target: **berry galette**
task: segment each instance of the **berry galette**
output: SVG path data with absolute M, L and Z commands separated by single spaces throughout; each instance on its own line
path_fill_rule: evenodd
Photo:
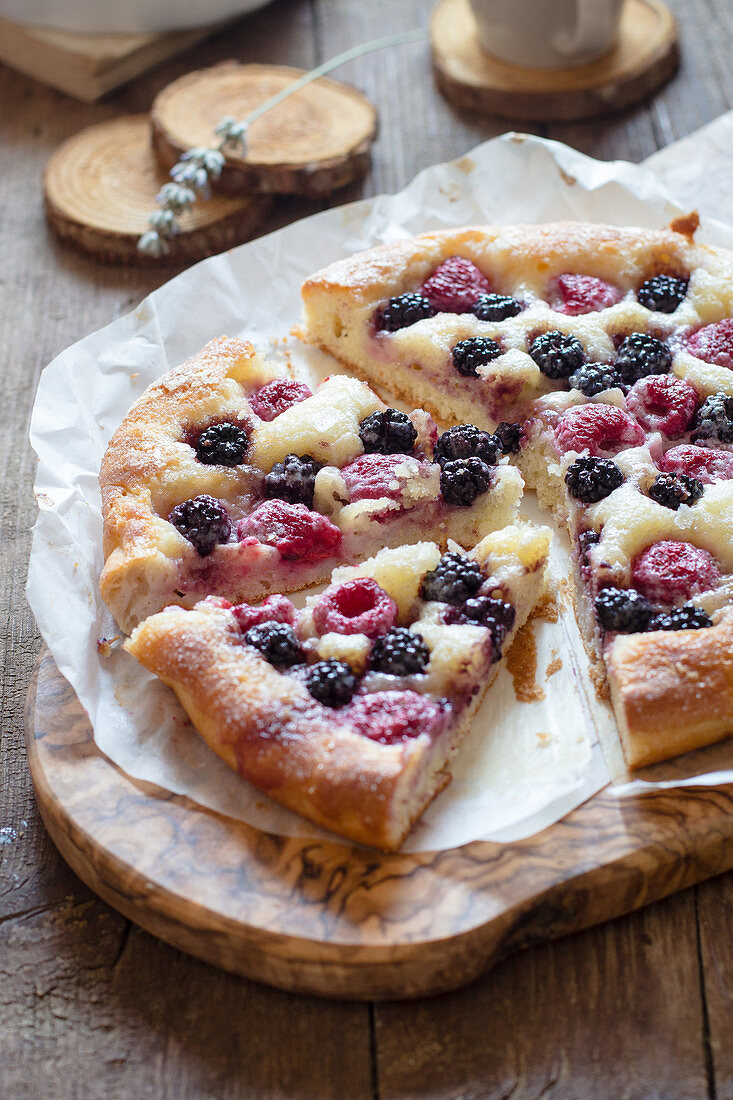
M 496 676 L 502 654 L 544 591 L 550 531 L 525 525 L 489 534 L 469 554 L 452 542 L 445 554 L 433 541 L 382 551 L 360 565 L 336 569 L 325 592 L 311 597 L 299 612 L 284 595 L 272 595 L 257 607 L 211 596 L 189 610 L 175 605 L 151 616 L 135 629 L 125 648 L 173 689 L 205 741 L 240 775 L 284 805 L 346 837 L 387 850 L 396 849 L 430 801 L 450 780 L 450 764 L 486 688 Z
M 663 231 L 569 223 L 435 232 L 377 248 L 335 264 L 310 278 L 302 287 L 309 338 L 374 385 L 422 405 L 447 424 L 468 419 L 503 442 L 544 505 L 553 509 L 572 537 L 576 570 L 576 608 L 587 642 L 607 678 L 626 756 L 631 767 L 657 761 L 733 734 L 733 254 L 694 244 L 694 216 Z
M 326 379 L 314 391 L 269 366 L 247 342 L 221 338 L 150 386 L 132 408 L 108 446 L 100 473 L 103 508 L 105 564 L 101 579 L 101 593 L 120 626 L 127 632 L 149 615 L 174 602 L 189 607 L 212 593 L 236 603 L 294 590 L 326 579 L 336 565 L 360 561 L 379 550 L 429 538 L 444 546 L 449 536 L 466 547 L 515 518 L 522 489 L 521 475 L 505 459 L 502 439 L 467 424 L 440 435 L 430 415 L 417 409 L 409 415 L 386 406 L 363 381 L 341 375 Z

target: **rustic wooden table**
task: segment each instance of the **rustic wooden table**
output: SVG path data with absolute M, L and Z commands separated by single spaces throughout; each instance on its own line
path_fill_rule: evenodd
M 168 948 L 123 919 L 89 892 L 64 865 L 40 824 L 23 750 L 22 714 L 27 684 L 40 643 L 23 595 L 33 510 L 34 460 L 27 442 L 27 425 L 40 369 L 65 346 L 129 309 L 171 274 L 104 268 L 57 245 L 46 231 L 41 202 L 41 169 L 56 145 L 84 126 L 125 112 L 146 110 L 156 90 L 187 70 L 231 57 L 312 66 L 352 44 L 425 23 L 433 0 L 281 0 L 94 106 L 83 105 L 0 67 L 0 303 L 0 456 L 1 698 L 0 849 L 0 1097 L 17 1098 L 155 1097 L 342 1098 L 550 1097 L 559 1100 L 733 1097 L 733 872 L 625 918 L 511 958 L 475 984 L 449 995 L 412 1003 L 370 1004 L 331 1002 L 289 995 L 227 975 Z M 594 156 L 638 161 L 733 107 L 733 9 L 719 0 L 673 0 L 680 21 L 683 61 L 678 77 L 650 104 L 621 115 L 582 124 L 535 128 Z M 339 74 L 364 89 L 380 109 L 381 129 L 369 177 L 338 201 L 400 188 L 424 165 L 453 157 L 510 127 L 499 118 L 458 114 L 435 91 L 424 44 L 360 59 Z M 316 209 L 295 201 L 280 215 L 280 223 Z

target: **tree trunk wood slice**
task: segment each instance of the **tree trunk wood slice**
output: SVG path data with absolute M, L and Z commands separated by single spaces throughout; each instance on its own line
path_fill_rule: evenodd
M 458 988 L 513 951 L 616 917 L 727 869 L 733 864 L 733 785 L 649 791 L 632 799 L 604 790 L 538 835 L 510 843 L 475 842 L 453 850 L 385 855 L 343 842 L 277 836 L 203 809 L 187 799 L 126 776 L 97 750 L 87 717 L 47 651 L 42 654 L 25 712 L 28 759 L 41 815 L 54 843 L 78 875 L 108 903 L 161 939 L 224 969 L 292 991 L 352 999 L 406 999 Z
M 226 150 L 226 164 L 215 188 L 224 195 L 247 195 L 255 192 L 303 194 L 312 197 L 324 195 L 365 175 L 369 164 L 369 150 L 377 130 L 377 112 L 369 100 L 354 88 L 321 77 L 284 100 L 249 127 L 246 155 Z M 243 121 L 253 110 L 303 75 L 303 70 L 282 66 L 230 62 L 189 74 L 167 86 L 155 99 L 151 113 L 154 149 L 161 165 L 169 170 L 186 150 L 197 146 L 210 147 L 220 144 L 214 129 L 226 115 Z
M 87 128 L 64 143 L 48 161 L 44 178 L 45 207 L 49 225 L 61 239 L 105 262 L 121 264 L 174 264 L 194 261 L 222 251 L 246 240 L 258 233 L 271 201 L 265 196 L 235 199 L 216 196 L 209 200 L 196 202 L 191 209 L 179 217 L 180 233 L 172 239 L 170 253 L 158 259 L 137 252 L 138 238 L 149 229 L 148 217 L 156 208 L 156 195 L 169 176 L 158 165 L 151 150 L 149 117 L 144 115 L 122 117 Z
M 475 21 L 467 0 L 440 0 L 431 19 L 431 41 L 434 76 L 440 89 L 450 101 L 460 108 L 492 113 L 515 119 L 564 122 L 588 118 L 624 109 L 649 97 L 671 78 L 679 65 L 679 48 L 675 20 L 666 5 L 659 0 L 626 0 L 621 19 L 619 42 L 615 49 L 595 62 L 568 70 L 542 70 L 511 65 L 494 58 L 482 49 L 477 38 Z

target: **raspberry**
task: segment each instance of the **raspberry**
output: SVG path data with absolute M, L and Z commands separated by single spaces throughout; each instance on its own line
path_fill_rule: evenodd
M 295 622 L 296 613 L 294 605 L 287 597 L 278 594 L 267 597 L 260 605 L 255 607 L 245 603 L 232 607 L 233 614 L 241 631 L 246 631 L 251 627 L 267 622 L 274 622 L 285 623 L 292 626 Z
M 658 503 L 671 509 L 677 510 L 681 505 L 693 505 L 703 495 L 704 487 L 702 483 L 696 479 L 685 474 L 660 473 L 648 491 L 649 497 Z
M 471 458 L 453 460 L 442 465 L 440 476 L 440 489 L 444 500 L 447 504 L 459 506 L 470 506 L 481 495 L 489 489 L 492 479 L 492 470 L 480 458 L 470 457 Z
M 198 438 L 196 445 L 196 455 L 199 462 L 208 465 L 220 465 L 232 467 L 241 463 L 248 449 L 249 441 L 247 433 L 241 426 L 231 422 L 224 421 L 211 425 L 202 431 Z
M 673 473 L 683 473 L 705 484 L 710 484 L 716 481 L 733 479 L 733 453 L 688 444 L 675 447 L 662 454 L 658 464 L 661 471 Z
M 678 438 L 686 432 L 692 420 L 698 401 L 697 392 L 689 382 L 671 375 L 652 375 L 635 382 L 626 398 L 626 408 L 645 430 L 662 432 L 669 438 Z
M 554 308 L 559 312 L 573 316 L 602 310 L 615 304 L 623 297 L 620 289 L 599 278 L 577 274 L 564 274 L 557 277 L 556 284 L 559 300 L 554 303 Z
M 520 302 L 509 296 L 492 293 L 481 293 L 473 304 L 472 311 L 479 320 L 493 322 L 499 322 L 519 314 L 523 308 Z
M 382 498 L 397 499 L 401 496 L 401 485 L 395 473 L 396 468 L 405 463 L 405 455 L 364 454 L 342 469 L 341 475 L 348 489 L 351 502 L 367 499 L 378 499 Z
M 524 437 L 524 432 L 522 426 L 516 423 L 510 423 L 503 421 L 497 427 L 492 437 L 502 454 L 506 455 L 519 453 Z
M 481 294 L 491 292 L 490 282 L 471 261 L 454 255 L 445 260 L 425 282 L 421 288 L 421 293 L 427 297 L 436 312 L 469 313 Z
M 569 377 L 570 387 L 578 390 L 588 397 L 592 397 L 604 391 L 619 386 L 620 379 L 613 365 L 598 363 L 589 363 L 583 365 Z
M 369 693 L 356 698 L 345 717 L 355 731 L 385 745 L 407 740 L 423 734 L 432 734 L 437 728 L 446 709 L 446 704 L 437 703 L 429 698 L 411 690 Z
M 640 446 L 644 441 L 644 434 L 641 428 L 627 413 L 613 405 L 595 403 L 569 408 L 561 417 L 555 430 L 555 438 L 558 449 L 562 453 L 573 451 L 582 452 L 587 451 L 594 456 L 598 456 L 603 451 L 616 452 L 622 448 Z
M 691 438 L 693 442 L 733 443 L 733 398 L 723 393 L 717 393 L 707 397 L 697 414 L 695 430 Z
M 712 621 L 704 611 L 692 604 L 686 604 L 680 607 L 672 608 L 670 612 L 663 612 L 656 615 L 650 625 L 650 630 L 675 630 L 707 628 L 713 626 Z
M 660 274 L 647 279 L 639 288 L 637 292 L 637 299 L 641 305 L 650 310 L 667 314 L 674 313 L 686 296 L 689 280 L 668 275 Z
M 445 622 L 476 623 L 490 630 L 492 641 L 492 654 L 494 662 L 500 659 L 502 647 L 508 633 L 513 627 L 516 616 L 515 608 L 509 603 L 489 596 L 479 596 L 469 599 L 458 609 L 451 608 Z
M 304 504 L 307 508 L 312 508 L 316 476 L 320 466 L 310 455 L 299 456 L 288 453 L 283 462 L 275 463 L 264 479 L 265 497 L 281 499 L 293 504 L 298 503 Z
M 672 352 L 666 344 L 655 338 L 642 333 L 633 333 L 624 339 L 618 350 L 615 365 L 622 381 L 630 386 L 641 378 L 651 375 L 668 373 L 672 364 Z
M 312 697 L 324 705 L 333 708 L 339 708 L 349 703 L 357 689 L 358 681 L 351 668 L 347 663 L 333 658 L 313 664 L 309 669 L 305 678 L 306 685 Z
M 644 596 L 632 589 L 624 590 L 613 588 L 605 588 L 600 591 L 595 600 L 596 615 L 603 630 L 621 633 L 634 633 L 648 630 L 655 609 Z
M 278 668 L 290 667 L 304 662 L 305 656 L 303 649 L 293 629 L 288 623 L 268 621 L 250 627 L 244 635 L 244 642 L 257 649 L 268 662 Z
M 497 342 L 488 337 L 475 337 L 462 340 L 453 347 L 451 354 L 453 367 L 463 376 L 478 376 L 477 368 L 494 360 L 502 354 L 501 348 Z
M 605 498 L 622 484 L 624 480 L 623 472 L 612 460 L 594 457 L 581 457 L 570 465 L 565 475 L 565 482 L 572 497 L 587 504 L 597 502 Z
M 344 635 L 362 634 L 375 639 L 393 626 L 397 616 L 397 606 L 385 591 L 371 578 L 364 577 L 328 587 L 315 605 L 312 612 L 314 624 L 320 634 L 332 632 Z
M 231 525 L 227 510 L 221 502 L 205 493 L 178 505 L 168 515 L 168 520 L 194 547 L 201 558 L 208 556 L 218 544 L 227 542 L 231 532 Z
M 480 459 L 488 466 L 494 465 L 498 457 L 499 445 L 495 437 L 471 424 L 462 424 L 449 429 L 441 435 L 435 448 L 433 456 L 433 460 L 442 466 L 446 463 L 454 460 L 475 457 Z
M 554 330 L 538 335 L 533 341 L 529 349 L 529 354 L 544 375 L 553 380 L 567 378 L 580 368 L 585 360 L 585 351 L 583 345 L 576 337 Z
M 687 342 L 687 348 L 690 353 L 706 362 L 728 368 L 733 370 L 733 319 L 727 318 L 701 328 L 690 337 Z
M 301 504 L 292 504 L 278 500 L 263 502 L 247 517 L 240 521 L 238 528 L 238 536 L 240 540 L 248 536 L 255 536 L 262 542 L 276 547 L 284 560 L 317 561 L 330 557 L 337 552 L 342 537 L 339 529 L 324 516 L 307 508 Z
M 714 558 L 706 551 L 686 542 L 664 540 L 651 545 L 632 561 L 632 580 L 639 591 L 650 599 L 668 603 L 673 603 L 694 593 L 714 588 L 720 580 L 719 568 Z
M 441 602 L 456 605 L 460 605 L 476 594 L 484 581 L 484 576 L 478 563 L 473 559 L 451 552 L 442 556 L 435 569 L 425 574 L 421 582 L 420 595 L 423 600 Z
M 378 330 L 385 331 L 396 331 L 409 326 L 422 319 L 432 317 L 435 311 L 429 299 L 420 293 L 407 293 L 399 296 L 391 297 L 385 306 L 378 312 L 376 322 Z
M 359 428 L 359 436 L 366 452 L 390 455 L 411 452 L 417 439 L 417 431 L 407 415 L 392 408 L 388 408 L 382 412 L 374 412 L 361 422 Z
M 420 675 L 428 665 L 430 658 L 430 651 L 420 635 L 405 628 L 398 627 L 379 637 L 375 641 L 370 654 L 369 662 L 371 671 L 398 676 Z
M 287 379 L 276 379 L 262 386 L 257 392 L 250 396 L 249 401 L 253 410 L 262 421 L 270 422 L 289 408 L 303 401 L 312 396 L 312 392 L 306 384 L 298 381 Z

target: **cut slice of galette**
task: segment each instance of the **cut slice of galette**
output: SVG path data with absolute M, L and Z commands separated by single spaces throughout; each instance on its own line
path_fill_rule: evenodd
M 486 536 L 469 554 L 452 542 L 446 554 L 432 541 L 381 551 L 358 566 L 337 568 L 326 591 L 310 598 L 300 612 L 283 594 L 271 595 L 259 607 L 211 597 L 189 609 L 173 606 L 145 620 L 126 643 L 127 650 L 172 688 L 207 744 L 244 778 L 285 806 L 347 838 L 388 850 L 396 850 L 431 800 L 451 779 L 450 765 L 486 688 L 495 678 L 502 654 L 545 590 L 550 531 L 526 525 L 510 527 Z
M 107 447 L 100 474 L 103 508 L 105 565 L 101 577 L 102 595 L 124 632 L 172 602 L 190 606 L 213 592 L 236 603 L 296 589 L 326 579 L 336 565 L 362 560 L 381 548 L 430 538 L 444 546 L 449 537 L 464 545 L 473 545 L 486 533 L 514 520 L 522 490 L 521 476 L 504 458 L 500 441 L 468 424 L 441 437 L 429 414 L 419 410 L 406 414 L 386 406 L 363 381 L 337 374 L 325 380 L 314 391 L 264 361 L 246 341 L 220 338 L 151 385 L 135 403 Z
M 729 649 L 733 600 L 733 254 L 694 243 L 695 217 L 661 230 L 569 223 L 474 228 L 430 233 L 370 250 L 312 275 L 303 288 L 308 337 L 378 387 L 425 406 L 448 423 L 468 417 L 513 452 L 527 484 L 568 530 L 574 546 L 576 612 L 602 681 L 607 677 L 627 759 L 632 767 L 660 760 L 733 734 L 733 674 Z

